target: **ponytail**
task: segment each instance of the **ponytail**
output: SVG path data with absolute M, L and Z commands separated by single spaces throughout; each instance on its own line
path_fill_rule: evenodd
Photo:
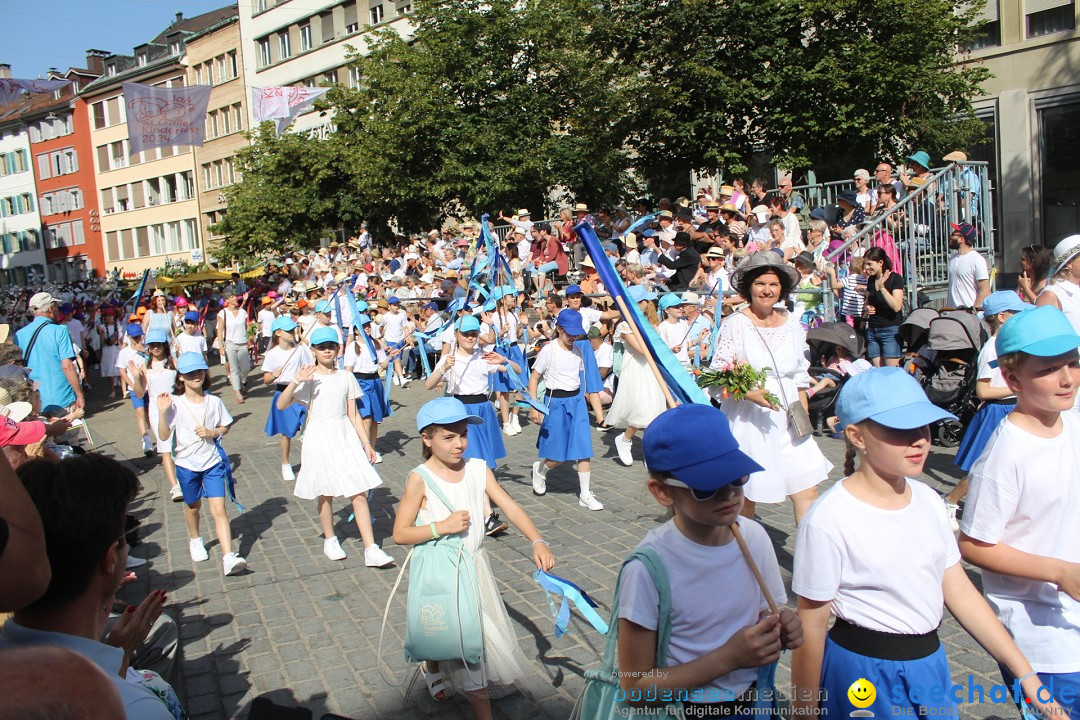
M 846 449 L 844 461 L 844 472 L 845 476 L 849 476 L 855 472 L 855 460 L 857 453 L 855 446 L 845 435 L 845 443 Z

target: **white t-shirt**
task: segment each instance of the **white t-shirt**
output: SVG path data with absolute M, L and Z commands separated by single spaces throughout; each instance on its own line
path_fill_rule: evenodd
M 844 486 L 846 479 L 839 481 L 816 501 L 798 528 L 792 583 L 793 593 L 814 601 L 832 601 L 833 614 L 866 629 L 903 634 L 923 634 L 935 630 L 941 622 L 944 602 L 942 584 L 945 570 L 960 561 L 960 553 L 948 522 L 942 498 L 929 486 L 909 478 L 910 502 L 902 510 L 884 510 L 857 499 Z
M 488 363 L 483 357 L 483 351 L 477 349 L 471 355 L 466 356 L 456 350 L 453 351 L 455 359 L 453 367 L 444 375 L 449 393 L 453 395 L 486 395 L 489 391 L 489 385 L 488 376 L 494 372 L 498 372 L 497 365 Z M 432 372 L 443 369 L 449 354 L 441 359 L 436 365 Z
M 246 336 L 247 316 L 245 311 L 241 309 L 234 314 L 230 309 L 223 308 L 218 316 L 223 318 L 224 328 L 224 339 L 229 342 L 236 344 L 246 344 L 247 340 Z
M 612 369 L 614 364 L 614 351 L 612 345 L 606 342 L 601 342 L 598 347 L 593 348 L 598 368 L 602 369 L 605 368 Z M 604 389 L 610 392 L 614 392 L 614 384 L 615 372 L 609 372 L 603 380 Z
M 661 556 L 668 574 L 672 598 L 671 621 L 672 629 L 668 650 L 668 665 L 677 665 L 695 660 L 723 645 L 739 630 L 758 621 L 760 613 L 769 608 L 735 540 L 721 546 L 702 546 L 688 539 L 679 531 L 673 519 L 649 531 L 639 546 L 650 546 Z M 619 616 L 652 631 L 658 629 L 659 593 L 644 565 L 633 560 L 623 569 L 619 600 Z M 754 521 L 740 517 L 738 522 L 748 548 L 777 604 L 786 603 L 787 597 L 772 543 L 763 527 Z M 702 686 L 706 693 L 699 701 L 706 702 L 729 699 L 732 695 L 717 695 L 715 691 L 730 691 L 736 698 L 756 680 L 757 669 L 739 669 Z
M 948 304 L 953 307 L 974 307 L 978 294 L 978 282 L 990 279 L 986 259 L 978 252 L 973 250 L 962 255 L 955 252 L 951 255 L 948 264 Z
M 990 362 L 997 360 L 998 356 L 996 348 L 996 336 L 989 339 L 984 345 L 979 354 L 978 361 L 978 380 L 988 380 L 991 388 L 1005 388 L 1007 385 L 999 367 L 990 367 Z M 1009 398 L 1015 398 L 1015 395 L 1010 395 Z
M 190 335 L 185 332 L 176 336 L 176 342 L 180 353 L 191 352 L 196 352 L 204 355 L 207 351 L 206 337 L 201 334 Z
M 580 374 L 585 369 L 579 347 L 575 346 L 570 350 L 564 349 L 558 339 L 549 343 L 542 348 L 537 356 L 532 369 L 542 376 L 548 390 L 561 390 L 574 391 L 580 389 L 581 379 Z
M 792 247 L 796 253 L 805 250 L 805 245 L 802 240 L 802 235 L 797 216 L 794 212 L 790 212 L 781 220 L 784 226 L 784 241 L 780 247 L 784 249 Z
M 582 307 L 578 310 L 582 317 L 582 323 L 586 333 L 592 326 L 597 325 L 601 322 L 601 317 L 602 313 L 598 308 L 590 306 L 591 307 Z
M 214 395 L 205 394 L 203 403 L 195 404 L 188 401 L 182 396 L 173 396 L 172 408 L 166 413 L 166 419 L 175 436 L 175 445 L 174 458 L 177 466 L 193 471 L 201 471 L 209 469 L 219 463 L 221 459 L 216 450 L 214 441 L 202 439 L 195 434 L 195 427 L 202 426 L 210 429 L 230 425 L 234 420 L 221 400 Z
M 387 354 L 382 349 L 376 348 L 376 354 L 377 362 L 372 360 L 370 351 L 365 340 L 361 337 L 347 344 L 344 353 L 344 367 L 351 372 L 370 374 L 379 372 L 379 364 L 387 359 Z
M 687 343 L 692 342 L 693 338 L 688 337 L 689 326 L 685 321 L 681 320 L 673 323 L 665 320 L 657 328 L 658 334 L 668 347 L 674 349 L 674 347 L 681 344 L 681 349 L 675 353 L 675 357 L 682 363 L 689 363 L 689 356 L 687 350 Z
M 438 313 L 433 313 L 425 322 L 423 332 L 430 334 L 442 327 L 445 321 L 442 315 Z M 431 348 L 436 352 L 441 351 L 444 340 L 445 330 L 444 333 L 430 340 L 425 340 L 425 345 Z
M 512 312 L 501 313 L 495 312 L 492 315 L 492 328 L 496 334 L 498 340 L 504 331 L 504 321 L 508 337 L 503 335 L 502 339 L 511 344 L 520 344 L 520 333 L 518 329 L 519 321 L 516 315 Z
M 302 344 L 294 353 L 293 348 L 286 349 L 276 346 L 268 349 L 264 356 L 264 361 L 261 368 L 263 373 L 272 373 L 282 367 L 282 371 L 273 384 L 287 384 L 292 381 L 297 371 L 301 366 L 315 364 L 315 359 L 308 346 Z
M 126 345 L 119 352 L 116 359 L 115 366 L 123 375 L 126 379 L 129 385 L 133 382 L 131 375 L 128 371 L 128 364 L 133 361 L 138 366 L 146 366 L 146 357 L 140 352 L 133 349 L 130 345 Z
M 969 537 L 989 544 L 1004 544 L 1024 552 L 1080 564 L 1080 416 L 1070 411 L 1060 414 L 1064 426 L 1056 438 L 1041 438 L 1022 429 L 1005 417 L 970 471 L 970 487 L 960 528 Z M 1080 671 L 1080 604 L 1051 584 L 982 570 L 983 589 L 991 605 L 1033 667 L 1039 672 L 1068 673 Z
M 73 343 L 81 347 L 84 343 L 84 339 L 83 337 L 86 331 L 82 322 L 74 318 L 70 318 L 65 324 L 73 341 Z
M 382 315 L 383 337 L 387 343 L 397 343 L 405 339 L 405 326 L 408 320 L 407 314 L 401 311 L 394 313 L 388 311 Z
M 263 337 L 269 338 L 272 334 L 271 326 L 276 318 L 276 316 L 273 311 L 267 308 L 262 308 L 258 313 L 257 318 L 260 325 L 260 330 Z

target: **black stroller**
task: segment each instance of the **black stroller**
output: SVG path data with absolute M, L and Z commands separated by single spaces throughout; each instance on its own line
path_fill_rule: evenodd
M 940 313 L 932 309 L 922 308 L 912 312 L 901 327 L 901 334 L 908 343 L 908 353 L 904 359 L 904 367 L 919 381 L 931 402 L 957 416 L 958 420 L 946 420 L 936 425 L 936 437 L 943 447 L 953 447 L 959 444 L 965 428 L 979 405 L 975 393 L 978 371 L 978 354 L 989 336 L 987 328 L 975 314 L 962 310 L 953 310 Z
M 836 346 L 844 347 L 852 360 L 862 357 L 865 350 L 865 340 L 850 326 L 842 322 L 829 322 L 808 330 L 806 338 L 810 351 L 810 363 L 809 374 L 816 379 L 827 375 L 837 383 L 834 387 L 826 388 L 809 399 L 809 412 L 814 427 L 820 427 L 825 419 L 835 414 L 834 410 L 837 396 L 848 376 L 826 367 L 827 359 L 834 354 Z

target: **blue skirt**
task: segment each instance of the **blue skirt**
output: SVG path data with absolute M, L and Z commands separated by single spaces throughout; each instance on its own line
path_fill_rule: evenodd
M 378 379 L 358 379 L 357 379 L 362 392 L 361 396 L 355 400 L 358 411 L 363 418 L 371 418 L 377 423 L 382 422 L 384 418 L 390 414 L 390 408 L 385 396 L 383 382 Z
M 1057 673 L 1039 672 L 1038 677 L 1053 697 L 1069 714 L 1070 718 L 1080 718 L 1080 672 L 1066 673 Z M 1004 665 L 998 664 L 1005 685 L 1012 691 L 1016 679 Z M 1041 700 L 1047 700 L 1046 695 L 1040 690 Z
M 982 453 L 989 439 L 999 426 L 1001 422 L 1015 407 L 1015 402 L 1010 403 L 986 403 L 976 412 L 971 421 L 958 448 L 954 461 L 957 467 L 967 473 Z
M 584 395 L 580 393 L 574 396 L 565 398 L 547 397 L 549 409 L 538 434 L 537 445 L 540 458 L 560 462 L 592 459 L 593 452 L 588 410 Z
M 528 377 L 524 355 L 519 345 L 515 344 L 507 347 L 496 346 L 495 351 L 498 354 L 511 360 L 517 364 L 521 370 L 517 377 L 521 380 L 520 387 L 528 388 Z M 519 388 L 512 384 L 509 375 L 514 371 L 509 366 L 506 373 L 500 372 L 491 374 L 491 389 L 497 392 L 507 393 L 515 391 Z
M 284 410 L 279 410 L 276 403 L 281 394 L 280 390 L 275 392 L 271 402 L 270 411 L 263 430 L 267 436 L 283 435 L 289 438 L 294 437 L 303 424 L 306 417 L 307 408 L 303 404 L 293 403 Z
M 929 656 L 917 660 L 901 661 L 873 658 L 844 649 L 827 636 L 822 667 L 821 688 L 823 692 L 820 704 L 824 718 L 849 718 L 855 708 L 848 698 L 848 690 L 857 679 L 867 679 L 875 688 L 876 696 L 873 703 L 864 709 L 873 712 L 873 718 L 933 718 L 956 717 L 956 706 L 952 692 L 953 684 L 943 645 Z
M 488 467 L 494 470 L 498 461 L 507 455 L 501 432 L 501 426 L 490 402 L 464 404 L 468 414 L 483 419 L 484 423 L 468 426 L 468 444 L 462 456 L 466 459 L 478 458 L 484 460 Z
M 575 342 L 574 345 L 580 349 L 584 364 L 584 370 L 583 383 L 586 394 L 601 393 L 604 388 L 603 380 L 600 374 L 593 349 L 590 343 L 586 338 Z

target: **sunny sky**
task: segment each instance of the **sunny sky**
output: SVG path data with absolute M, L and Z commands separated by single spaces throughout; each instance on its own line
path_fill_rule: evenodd
M 228 0 L 108 0 L 0 0 L 0 26 L 4 31 L 0 36 L 0 63 L 10 64 L 15 78 L 42 78 L 51 66 L 63 71 L 72 66 L 85 67 L 85 50 L 92 48 L 123 54 L 131 54 L 132 48 L 149 40 L 168 26 L 179 11 L 189 18 L 236 2 Z

